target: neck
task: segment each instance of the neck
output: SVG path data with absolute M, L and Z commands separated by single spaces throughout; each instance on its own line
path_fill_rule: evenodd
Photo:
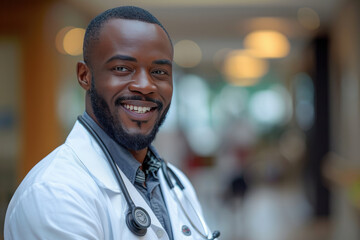
M 139 150 L 129 150 L 130 152 L 136 160 L 142 164 L 143 164 L 143 162 L 146 156 L 148 150 L 147 146 L 146 148 Z

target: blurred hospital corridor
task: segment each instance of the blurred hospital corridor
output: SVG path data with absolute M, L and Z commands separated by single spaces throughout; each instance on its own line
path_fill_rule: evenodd
M 147 9 L 156 16 L 168 31 L 174 46 L 173 81 L 173 93 L 170 110 L 154 142 L 162 158 L 180 168 L 188 176 L 195 188 L 205 217 L 211 229 L 221 231 L 220 240 L 360 240 L 360 0 L 125 0 L 121 1 L 81 0 L 0 0 L 0 239 L 3 239 L 4 222 L 7 206 L 18 185 L 32 167 L 66 139 L 78 116 L 83 113 L 85 92 L 78 84 L 76 76 L 76 63 L 82 60 L 82 48 L 84 33 L 90 19 L 104 10 L 121 5 L 134 5 Z

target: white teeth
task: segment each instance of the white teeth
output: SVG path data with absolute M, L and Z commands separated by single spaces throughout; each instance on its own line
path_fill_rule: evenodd
M 151 108 L 149 107 L 145 107 L 130 105 L 126 104 L 125 106 L 124 104 L 124 107 L 132 111 L 134 111 L 138 113 L 145 113 L 149 111 L 150 111 Z

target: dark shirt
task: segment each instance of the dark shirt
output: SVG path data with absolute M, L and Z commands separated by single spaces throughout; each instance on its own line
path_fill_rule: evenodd
M 159 180 L 157 176 L 158 168 L 156 165 L 160 158 L 154 148 L 150 146 L 142 167 L 144 171 L 140 169 L 141 164 L 137 161 L 127 149 L 113 140 L 102 128 L 98 126 L 96 122 L 85 112 L 83 116 L 95 131 L 108 148 L 110 154 L 115 161 L 117 165 L 139 192 L 153 211 L 155 215 L 166 231 L 170 239 L 172 240 L 173 238 L 170 219 L 161 190 Z

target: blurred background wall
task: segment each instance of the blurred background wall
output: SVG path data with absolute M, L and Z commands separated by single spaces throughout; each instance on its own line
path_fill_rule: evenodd
M 167 120 L 156 138 L 155 143 L 163 157 L 185 171 L 194 184 L 211 228 L 220 230 L 224 240 L 236 240 L 359 239 L 360 195 L 360 110 L 359 106 L 360 90 L 360 2 L 356 0 L 290 0 L 224 0 L 172 1 L 154 0 L 150 1 L 50 0 L 1 0 L 0 5 L 0 221 L 2 231 L 7 204 L 20 181 L 35 164 L 65 140 L 77 116 L 84 111 L 84 93 L 76 81 L 75 70 L 76 62 L 82 60 L 81 51 L 83 33 L 90 19 L 105 9 L 121 5 L 136 5 L 148 9 L 162 22 L 172 37 L 175 46 L 174 93 L 172 105 Z

